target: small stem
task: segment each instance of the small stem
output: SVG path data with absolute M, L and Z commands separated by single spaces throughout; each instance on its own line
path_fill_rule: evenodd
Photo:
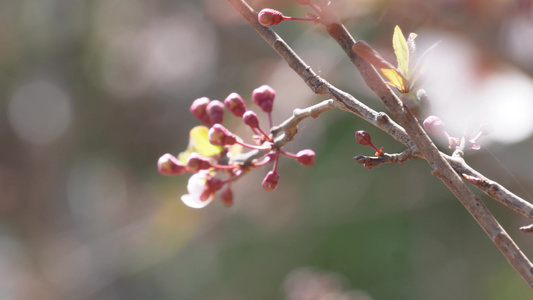
M 236 141 L 236 143 L 244 147 L 257 150 L 265 151 L 272 150 L 272 147 L 268 146 L 259 146 L 253 145 L 238 141 Z
M 258 128 L 258 129 L 263 136 L 265 136 L 266 140 L 270 142 L 273 142 L 273 139 L 266 133 L 260 128 Z
M 315 19 L 307 18 L 291 17 L 287 16 L 283 16 L 283 19 L 286 20 L 303 21 L 315 22 L 317 20 Z
M 276 153 L 275 158 L 273 169 L 273 172 L 276 173 L 277 171 L 278 164 L 279 160 L 279 153 L 280 152 Z
M 279 149 L 280 153 L 288 157 L 293 158 L 297 158 L 297 155 L 289 152 L 283 151 L 285 150 L 280 149 L 280 151 Z

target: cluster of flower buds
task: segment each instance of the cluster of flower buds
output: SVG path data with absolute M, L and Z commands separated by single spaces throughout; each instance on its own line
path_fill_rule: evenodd
M 199 120 L 210 128 L 203 126 L 195 126 L 190 133 L 190 141 L 188 149 L 176 157 L 167 153 L 160 157 L 158 161 L 158 171 L 163 175 L 172 176 L 193 173 L 187 184 L 188 194 L 182 195 L 181 200 L 187 205 L 194 208 L 202 208 L 216 199 L 216 192 L 220 191 L 221 202 L 226 206 L 231 206 L 233 202 L 233 193 L 230 185 L 236 180 L 251 170 L 269 163 L 273 163 L 273 167 L 264 178 L 262 185 L 265 190 L 271 191 L 277 188 L 280 176 L 277 171 L 279 156 L 283 155 L 295 159 L 304 166 L 312 166 L 315 161 L 315 151 L 308 149 L 303 150 L 295 154 L 287 152 L 281 148 L 274 145 L 273 136 L 262 129 L 257 114 L 252 110 L 248 110 L 242 97 L 236 93 L 230 93 L 223 102 L 205 97 L 194 100 L 189 111 Z M 272 111 L 276 93 L 270 86 L 264 85 L 252 91 L 252 102 L 260 108 L 268 117 L 270 130 L 272 126 Z M 226 110 L 243 121 L 251 130 L 253 144 L 248 143 L 221 124 Z M 251 149 L 246 153 L 241 153 L 244 148 Z
M 487 123 L 481 125 L 478 132 L 474 138 L 470 138 L 464 137 L 463 139 L 451 136 L 447 131 L 444 122 L 438 117 L 433 115 L 428 117 L 424 120 L 423 125 L 424 129 L 429 133 L 438 136 L 443 136 L 447 139 L 450 149 L 456 149 L 459 147 L 469 150 L 479 150 L 481 147 L 479 143 L 479 139 L 483 136 L 487 135 L 490 131 L 489 127 Z M 461 146 L 461 141 L 464 140 L 464 145 Z

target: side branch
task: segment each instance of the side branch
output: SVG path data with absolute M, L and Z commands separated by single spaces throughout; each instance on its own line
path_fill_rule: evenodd
M 376 166 L 387 163 L 402 164 L 407 161 L 411 159 L 417 158 L 421 158 L 420 154 L 413 149 L 415 148 L 409 148 L 404 151 L 400 153 L 396 154 L 388 154 L 386 153 L 382 156 L 371 157 L 369 156 L 359 155 L 353 158 L 356 161 L 364 166 L 365 168 L 370 169 Z
M 492 198 L 496 200 L 509 208 L 530 219 L 533 219 L 533 205 L 511 192 L 495 181 L 489 179 L 467 165 L 463 159 L 447 157 L 447 159 L 458 174 L 470 176 L 479 180 L 469 182 L 473 184 L 479 189 Z
M 333 99 L 329 99 L 321 102 L 315 105 L 308 107 L 304 109 L 295 109 L 292 116 L 288 119 L 278 126 L 272 128 L 271 131 L 275 139 L 274 143 L 278 148 L 284 145 L 293 139 L 298 131 L 298 124 L 304 119 L 310 117 L 314 118 L 318 117 L 321 113 L 335 108 L 342 108 L 337 101 L 336 103 Z

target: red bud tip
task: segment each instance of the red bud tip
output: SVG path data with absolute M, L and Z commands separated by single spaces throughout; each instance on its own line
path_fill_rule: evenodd
M 275 172 L 274 171 L 270 171 L 266 176 L 263 181 L 262 184 L 263 188 L 267 191 L 272 191 L 276 189 L 278 184 L 279 179 L 279 175 Z
M 258 15 L 258 20 L 261 25 L 266 26 L 270 26 L 279 24 L 284 19 L 282 13 L 276 10 L 268 8 L 261 10 Z
M 444 123 L 441 119 L 436 116 L 429 116 L 424 120 L 423 125 L 424 128 L 427 132 L 437 136 L 446 135 L 445 131 L 445 127 Z
M 218 145 L 222 146 L 227 145 L 232 145 L 236 143 L 236 136 L 230 131 L 226 128 L 220 124 L 214 124 L 210 129 L 208 133 L 208 137 L 211 144 L 214 145 Z
M 297 161 L 301 164 L 305 166 L 310 166 L 314 164 L 316 160 L 316 155 L 314 151 L 310 149 L 300 150 L 296 155 L 297 157 Z
M 224 103 L 227 109 L 233 114 L 238 117 L 242 117 L 243 115 L 246 111 L 246 106 L 242 98 L 239 94 L 235 93 L 231 93 L 224 101 Z
M 212 124 L 209 118 L 209 116 L 207 112 L 207 107 L 210 102 L 209 98 L 205 97 L 201 97 L 193 101 L 193 102 L 190 107 L 190 110 L 191 114 L 201 121 L 203 123 L 209 126 Z
M 161 156 L 158 161 L 158 172 L 163 175 L 168 176 L 180 175 L 186 172 L 188 170 L 187 169 L 184 164 L 175 157 L 172 155 L 167 153 Z
M 224 110 L 224 105 L 221 101 L 217 100 L 212 100 L 207 106 L 206 111 L 207 109 L 207 114 L 209 117 L 211 124 L 222 123 L 223 121 L 225 109 Z
M 267 85 L 264 85 L 260 87 L 255 89 L 252 94 L 252 101 L 261 108 L 264 112 L 268 113 L 272 113 L 273 104 L 275 96 L 275 90 L 271 88 L 271 87 Z
M 208 169 L 212 167 L 211 163 L 208 160 L 197 153 L 193 152 L 188 156 L 187 161 L 187 168 L 192 172 L 197 172 L 201 170 Z
M 357 142 L 358 143 L 362 145 L 371 145 L 371 138 L 369 134 L 365 131 L 361 130 L 355 133 L 355 138 Z
M 221 201 L 224 206 L 229 207 L 233 205 L 233 194 L 231 188 L 228 186 L 227 188 L 223 189 L 220 195 L 221 197 Z
M 244 123 L 253 129 L 259 128 L 259 121 L 258 117 L 256 113 L 250 110 L 247 110 L 243 115 L 243 119 Z

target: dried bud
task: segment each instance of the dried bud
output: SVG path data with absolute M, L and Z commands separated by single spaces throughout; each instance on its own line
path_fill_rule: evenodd
M 171 154 L 168 153 L 161 156 L 158 161 L 158 170 L 160 174 L 167 176 L 180 175 L 186 172 L 188 170 L 187 169 L 184 164 Z
M 279 179 L 279 175 L 275 171 L 271 170 L 273 171 L 269 171 L 262 183 L 263 188 L 267 191 L 272 191 L 276 189 L 278 184 Z
M 424 120 L 423 125 L 424 129 L 429 133 L 439 136 L 443 135 L 447 135 L 445 130 L 445 126 L 442 120 L 436 116 L 430 116 Z
M 231 189 L 229 185 L 227 188 L 223 189 L 220 195 L 222 203 L 224 206 L 228 207 L 233 205 L 233 194 Z
M 253 129 L 259 128 L 259 121 L 258 117 L 256 113 L 250 110 L 247 110 L 243 115 L 243 119 L 244 123 Z
M 233 114 L 238 117 L 242 117 L 246 110 L 246 106 L 242 98 L 239 94 L 235 93 L 231 93 L 224 101 L 225 105 L 229 111 Z
M 222 123 L 223 121 L 225 109 L 224 110 L 224 105 L 221 101 L 217 100 L 212 100 L 207 106 L 207 114 L 212 125 L 213 124 Z
M 305 166 L 310 166 L 314 164 L 316 160 L 316 156 L 314 151 L 310 149 L 300 150 L 296 155 L 297 157 L 297 161 L 301 164 Z
M 360 130 L 355 133 L 356 142 L 362 145 L 371 145 L 371 138 L 369 134 L 365 131 Z
M 207 125 L 211 125 L 211 122 L 209 116 L 207 112 L 207 107 L 210 102 L 209 98 L 205 97 L 201 97 L 193 101 L 192 105 L 190 106 L 190 110 L 191 114 L 201 121 L 203 123 Z
M 214 145 L 218 145 L 222 146 L 227 145 L 232 145 L 236 143 L 236 136 L 230 131 L 226 128 L 220 124 L 214 124 L 210 129 L 208 133 L 208 137 L 211 144 Z
M 211 163 L 208 160 L 197 153 L 193 152 L 188 156 L 187 161 L 187 168 L 192 172 L 197 172 L 201 170 L 208 169 L 212 167 Z
M 261 108 L 264 112 L 268 113 L 272 113 L 273 104 L 275 96 L 275 90 L 271 88 L 271 87 L 267 85 L 264 85 L 260 87 L 255 89 L 252 94 L 252 101 Z
M 266 26 L 270 26 L 279 24 L 284 19 L 282 13 L 276 10 L 268 8 L 261 10 L 258 15 L 258 20 L 261 25 Z

